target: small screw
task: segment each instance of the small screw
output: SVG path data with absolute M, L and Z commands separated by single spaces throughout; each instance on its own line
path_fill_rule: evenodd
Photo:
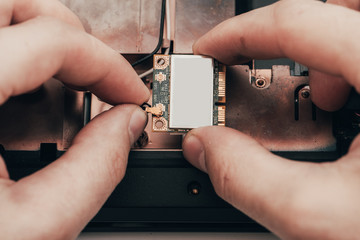
M 199 194 L 199 190 L 197 189 L 192 189 L 192 194 L 195 195 Z
M 189 182 L 188 189 L 188 193 L 191 195 L 198 195 L 200 194 L 201 186 L 198 182 L 191 182 L 190 184 Z
M 301 96 L 306 99 L 310 97 L 310 93 L 309 90 L 304 90 L 301 92 Z
M 266 80 L 262 77 L 261 78 L 257 78 L 255 82 L 255 86 L 259 88 L 264 88 L 266 84 Z
M 165 59 L 163 58 L 159 58 L 157 61 L 157 63 L 161 66 L 163 66 L 165 63 Z

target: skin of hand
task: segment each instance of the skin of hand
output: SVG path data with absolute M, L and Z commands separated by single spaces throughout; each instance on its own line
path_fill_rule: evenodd
M 69 10 L 56 0 L 0 0 L 0 105 L 9 98 L 35 89 L 54 75 L 66 84 L 75 88 L 90 90 L 100 98 L 112 104 L 122 104 L 100 115 L 93 120 L 76 136 L 70 149 L 58 160 L 37 172 L 16 182 L 10 179 L 3 160 L 0 156 L 0 225 L 1 239 L 74 239 L 97 212 L 124 176 L 130 147 L 142 132 L 147 120 L 146 114 L 137 106 L 148 100 L 150 93 L 127 61 L 115 51 L 85 32 L 78 18 Z
M 334 162 L 314 163 L 291 161 L 272 154 L 250 137 L 237 131 L 223 127 L 206 127 L 193 130 L 186 137 L 183 143 L 184 155 L 192 164 L 208 174 L 218 195 L 283 239 L 357 239 L 360 235 L 360 137 L 355 138 L 347 155 Z M 360 74 L 358 66 L 360 59 L 359 29 L 360 23 L 359 0 L 321 2 L 312 0 L 283 0 L 272 5 L 237 16 L 222 23 L 198 40 L 193 47 L 194 53 L 211 56 L 227 64 L 239 64 L 253 58 L 264 59 L 287 57 L 310 67 L 312 99 L 321 109 L 336 110 L 345 103 L 351 85 L 360 92 Z

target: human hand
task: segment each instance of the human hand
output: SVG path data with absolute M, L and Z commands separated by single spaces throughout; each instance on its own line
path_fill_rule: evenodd
M 0 104 L 4 103 L 9 97 L 21 94 L 35 89 L 54 75 L 67 85 L 91 91 L 100 98 L 114 104 L 129 103 L 129 104 L 116 107 L 98 116 L 83 129 L 74 140 L 72 146 L 62 157 L 38 172 L 16 182 L 10 180 L 3 160 L 0 156 L 0 225 L 1 239 L 68 239 L 75 238 L 87 223 L 98 211 L 124 175 L 130 147 L 142 132 L 146 122 L 147 116 L 140 108 L 133 104 L 141 104 L 149 99 L 149 92 L 127 61 L 116 52 L 95 38 L 85 33 L 79 19 L 59 2 L 54 0 L 0 0 Z
M 348 154 L 335 162 L 327 163 L 314 163 L 290 161 L 274 155 L 248 136 L 232 129 L 220 127 L 206 127 L 191 131 L 183 141 L 184 155 L 193 165 L 208 173 L 218 195 L 243 212 L 282 238 L 287 239 L 356 239 L 360 233 L 360 224 L 358 219 L 360 214 L 360 162 L 360 136 L 354 140 Z M 360 14 L 352 9 L 359 10 L 360 0 L 328 1 L 346 6 L 347 8 L 311 0 L 284 0 L 273 5 L 244 14 L 224 22 L 198 40 L 193 47 L 194 53 L 208 55 L 228 64 L 238 64 L 253 58 L 264 59 L 282 57 L 287 57 L 308 66 L 310 70 L 310 83 L 313 102 L 321 108 L 328 110 L 336 110 L 345 103 L 351 84 L 360 92 L 360 76 L 358 66 L 360 59 L 360 45 L 358 41 L 360 21 Z

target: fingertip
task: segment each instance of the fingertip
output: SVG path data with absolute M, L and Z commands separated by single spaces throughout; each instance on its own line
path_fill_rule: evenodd
M 133 144 L 139 137 L 143 131 L 147 123 L 148 119 L 146 112 L 141 109 L 140 107 L 136 107 L 132 113 L 129 122 L 129 135 L 131 144 Z
M 142 99 L 136 103 L 139 105 L 140 105 L 144 103 L 144 102 L 148 102 L 150 98 L 151 94 L 149 89 L 145 86 L 145 83 L 142 88 L 142 93 L 143 91 L 142 95 L 141 93 Z
M 350 93 L 351 88 L 349 84 L 341 77 L 334 76 L 311 69 L 309 69 L 309 73 L 311 94 L 311 99 L 314 104 L 321 109 L 330 112 L 339 110 L 346 102 Z
M 149 88 L 144 84 L 140 78 L 139 77 L 137 81 L 136 79 L 136 85 L 135 83 L 132 89 L 131 89 L 126 93 L 123 94 L 127 96 L 126 97 L 122 96 L 119 103 L 123 103 L 125 102 L 129 103 L 133 103 L 139 106 L 141 106 L 143 103 L 148 102 L 151 96 L 151 94 Z M 131 95 L 130 93 L 131 91 Z
M 92 92 L 104 101 L 113 105 L 124 104 L 133 104 L 140 105 L 149 100 L 151 95 L 149 89 L 139 77 L 128 61 L 121 55 L 119 53 L 112 49 L 99 42 L 100 45 L 110 51 L 110 57 L 107 62 L 102 69 L 109 69 L 104 73 L 106 75 L 97 77 L 91 85 L 86 88 Z
M 118 52 L 114 51 L 117 59 L 120 60 L 120 63 L 123 68 L 126 66 L 126 70 L 122 72 L 122 77 L 123 81 L 120 81 L 120 87 L 122 91 L 122 103 L 128 99 L 129 103 L 133 103 L 139 105 L 139 106 L 150 99 L 151 94 L 149 89 L 144 82 L 139 76 L 126 58 L 120 54 L 120 59 Z
M 191 132 L 186 135 L 186 136 L 183 142 L 183 153 L 185 158 L 193 165 L 199 169 L 205 172 L 207 172 L 207 170 L 205 160 L 205 154 L 204 145 L 201 140 L 201 139 Z

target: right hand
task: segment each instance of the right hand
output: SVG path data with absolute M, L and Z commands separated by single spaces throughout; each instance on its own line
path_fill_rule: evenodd
M 290 161 L 274 155 L 249 136 L 228 128 L 220 127 L 208 127 L 191 130 L 187 135 L 183 143 L 184 155 L 193 165 L 208 173 L 218 195 L 243 212 L 282 238 L 289 239 L 357 239 L 360 234 L 360 136 L 354 140 L 348 154 L 335 162 L 317 163 Z M 337 110 L 346 102 L 351 85 L 360 92 L 360 14 L 352 9 L 359 10 L 360 0 L 330 1 L 348 7 L 347 8 L 312 0 L 284 0 L 272 5 L 233 18 L 220 24 L 197 41 L 193 47 L 194 53 L 211 56 L 226 64 L 239 64 L 254 58 L 261 59 L 287 57 L 310 67 L 310 81 L 312 100 L 319 107 L 326 110 Z

